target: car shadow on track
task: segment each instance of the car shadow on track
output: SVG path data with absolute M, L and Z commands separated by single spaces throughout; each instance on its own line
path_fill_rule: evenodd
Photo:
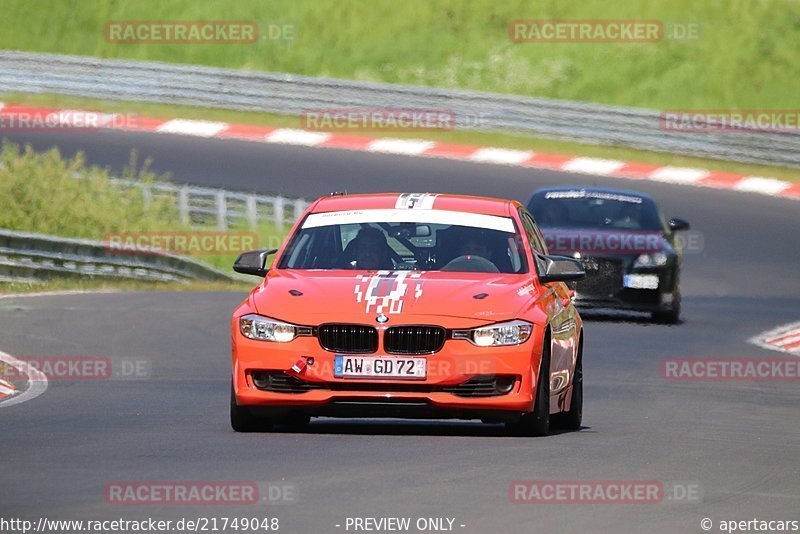
M 387 421 L 336 419 L 323 418 L 312 422 L 308 426 L 300 427 L 279 426 L 273 431 L 284 434 L 316 434 L 408 436 L 450 436 L 473 437 L 515 437 L 509 435 L 503 424 L 487 424 L 476 422 L 430 421 L 391 420 Z M 590 431 L 591 427 L 583 426 L 579 431 L 558 429 L 551 429 L 550 436 Z
M 580 310 L 581 318 L 587 322 L 610 323 L 626 323 L 659 326 L 679 326 L 685 323 L 681 318 L 674 324 L 670 324 L 654 321 L 649 314 L 645 314 L 634 312 L 588 310 Z

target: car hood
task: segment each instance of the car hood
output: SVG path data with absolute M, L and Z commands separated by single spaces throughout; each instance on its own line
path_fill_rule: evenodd
M 251 293 L 251 304 L 259 314 L 297 324 L 313 325 L 329 322 L 349 322 L 373 324 L 381 313 L 389 318 L 390 324 L 407 324 L 435 321 L 446 326 L 445 317 L 470 320 L 459 322 L 464 327 L 475 326 L 515 318 L 518 311 L 537 295 L 530 276 L 514 274 L 459 273 L 404 271 L 351 271 L 275 270 L 269 272 L 263 283 Z
M 661 231 L 652 230 L 613 229 L 609 230 L 548 228 L 541 230 L 550 254 L 572 256 L 576 251 L 585 256 L 637 255 L 670 250 L 669 244 Z

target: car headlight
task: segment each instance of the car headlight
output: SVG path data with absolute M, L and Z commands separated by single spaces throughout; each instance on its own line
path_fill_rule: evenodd
M 239 318 L 241 334 L 250 339 L 285 343 L 291 341 L 299 336 L 311 335 L 311 327 L 295 325 L 279 321 L 255 314 L 250 314 Z
M 650 254 L 642 254 L 635 259 L 633 266 L 634 268 L 639 267 L 649 267 L 662 266 L 667 263 L 668 257 L 664 252 L 657 252 Z
M 530 336 L 532 331 L 533 325 L 524 321 L 511 321 L 507 322 L 471 329 L 453 331 L 453 339 L 466 339 L 475 345 L 484 347 L 493 346 L 500 346 L 517 345 L 525 342 Z

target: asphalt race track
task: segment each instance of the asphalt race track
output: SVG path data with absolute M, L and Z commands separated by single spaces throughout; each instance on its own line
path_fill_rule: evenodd
M 663 358 L 780 357 L 745 340 L 765 330 L 800 319 L 800 280 L 798 266 L 800 203 L 751 194 L 470 163 L 152 134 L 19 132 L 5 137 L 43 149 L 57 144 L 66 153 L 85 150 L 90 162 L 121 169 L 133 147 L 159 172 L 170 172 L 175 181 L 309 197 L 347 188 L 348 192 L 407 191 L 457 192 L 526 199 L 537 186 L 574 183 L 630 187 L 654 194 L 667 216 L 684 216 L 703 237 L 703 250 L 685 256 L 683 272 L 683 323 L 672 327 L 599 315 L 586 315 L 584 429 L 540 438 L 507 438 L 500 427 L 467 422 L 316 420 L 304 431 L 238 435 L 229 429 L 228 414 L 230 312 L 245 296 L 233 293 L 152 293 L 73 295 L 0 299 L 0 350 L 13 355 L 103 355 L 114 361 L 145 360 L 151 367 L 148 379 L 52 382 L 43 396 L 0 410 L 0 516 L 64 519 L 219 517 L 279 517 L 281 532 L 303 534 L 345 532 L 346 517 L 453 517 L 455 532 L 702 532 L 701 519 L 724 520 L 800 520 L 800 413 L 797 381 L 671 382 L 660 378 L 659 363 Z M 293 487 L 293 502 L 244 506 L 120 506 L 104 501 L 104 486 L 115 481 L 258 481 Z M 659 504 L 603 505 L 513 504 L 508 489 L 514 480 L 656 480 L 664 482 L 665 500 Z M 699 489 L 699 496 L 684 499 L 675 488 Z

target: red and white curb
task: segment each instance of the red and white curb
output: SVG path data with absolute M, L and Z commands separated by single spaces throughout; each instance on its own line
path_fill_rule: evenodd
M 750 339 L 749 342 L 764 348 L 796 355 L 800 355 L 800 322 L 784 325 L 775 329 L 762 333 Z
M 42 372 L 4 352 L 0 352 L 0 367 L 4 367 L 9 366 L 15 368 L 22 375 L 27 375 L 27 388 L 21 391 L 11 383 L 4 380 L 0 380 L 0 409 L 5 408 L 28 401 L 42 394 L 47 390 L 48 384 L 47 376 Z
M 384 138 L 286 128 L 276 128 L 209 121 L 181 119 L 162 119 L 79 110 L 57 109 L 0 103 L 0 124 L 11 124 L 15 117 L 34 117 L 40 121 L 51 118 L 43 128 L 53 128 L 50 124 L 55 123 L 55 128 L 86 127 L 87 121 L 99 128 L 228 139 L 302 146 L 339 149 L 410 156 L 442 158 L 479 163 L 498 164 L 636 180 L 644 180 L 746 192 L 800 200 L 800 185 L 778 179 L 693 168 L 675 167 L 598 158 L 580 157 L 520 150 L 443 143 L 423 140 Z
M 16 387 L 12 384 L 0 378 L 0 400 L 13 395 L 17 393 Z

